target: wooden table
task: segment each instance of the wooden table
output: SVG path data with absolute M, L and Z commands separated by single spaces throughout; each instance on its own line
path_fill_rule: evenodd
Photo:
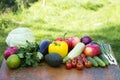
M 114 65 L 110 65 L 105 68 L 99 68 L 101 67 L 97 68 L 94 67 L 90 68 L 85 68 L 82 70 L 81 71 L 77 70 L 74 68 L 70 70 L 66 70 L 65 68 L 66 67 L 62 65 L 61 67 L 57 68 L 50 67 L 46 64 L 45 66 L 32 67 L 26 68 L 22 68 L 14 70 L 9 69 L 6 65 L 5 60 L 4 60 L 0 69 L 0 80 L 120 80 L 120 71 L 119 67 Z

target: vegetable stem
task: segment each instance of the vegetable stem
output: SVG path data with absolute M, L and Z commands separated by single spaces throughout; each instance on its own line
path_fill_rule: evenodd
M 63 38 L 63 40 L 65 40 L 67 33 L 68 32 L 64 33 Z

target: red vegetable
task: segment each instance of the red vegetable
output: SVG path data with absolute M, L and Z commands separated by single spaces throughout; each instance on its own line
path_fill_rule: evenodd
M 72 67 L 76 67 L 77 61 L 77 59 L 72 59 L 71 63 L 72 65 Z
M 83 65 L 82 63 L 78 62 L 76 66 L 77 71 L 78 70 L 82 70 L 84 66 Z
M 8 47 L 4 52 L 4 58 L 7 60 L 8 57 L 13 54 L 17 54 L 16 53 L 18 49 L 18 47 L 14 46 L 10 47 Z
M 80 60 L 82 60 L 82 58 L 83 57 L 79 56 L 75 59 Z
M 84 63 L 88 60 L 84 57 L 82 60 Z
M 72 67 L 71 61 L 69 59 L 69 61 L 65 63 L 66 70 L 67 69 L 71 69 Z
M 83 58 L 87 57 L 86 56 L 86 55 L 82 53 L 82 54 L 79 55 Z
M 89 68 L 92 67 L 92 63 L 90 61 L 86 61 L 85 63 L 85 67 Z

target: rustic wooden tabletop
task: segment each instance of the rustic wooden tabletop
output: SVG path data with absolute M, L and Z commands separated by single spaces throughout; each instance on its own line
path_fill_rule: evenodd
M 70 70 L 66 70 L 65 68 L 66 67 L 62 65 L 61 67 L 57 68 L 50 67 L 46 64 L 45 66 L 32 67 L 26 68 L 22 68 L 14 70 L 9 69 L 6 65 L 5 60 L 4 60 L 0 69 L 0 80 L 120 80 L 120 71 L 119 66 L 111 65 L 110 65 L 105 68 L 99 68 L 101 67 L 97 68 L 94 67 L 90 68 L 84 68 L 84 69 L 80 71 L 75 69 L 74 68 Z

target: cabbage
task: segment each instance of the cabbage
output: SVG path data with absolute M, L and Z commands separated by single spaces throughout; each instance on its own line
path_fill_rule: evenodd
M 26 46 L 27 42 L 26 44 L 26 41 L 33 42 L 35 42 L 35 40 L 34 36 L 32 32 L 29 28 L 17 28 L 13 30 L 12 30 L 8 35 L 6 39 L 6 41 L 7 45 L 11 47 L 12 46 L 22 47 Z

